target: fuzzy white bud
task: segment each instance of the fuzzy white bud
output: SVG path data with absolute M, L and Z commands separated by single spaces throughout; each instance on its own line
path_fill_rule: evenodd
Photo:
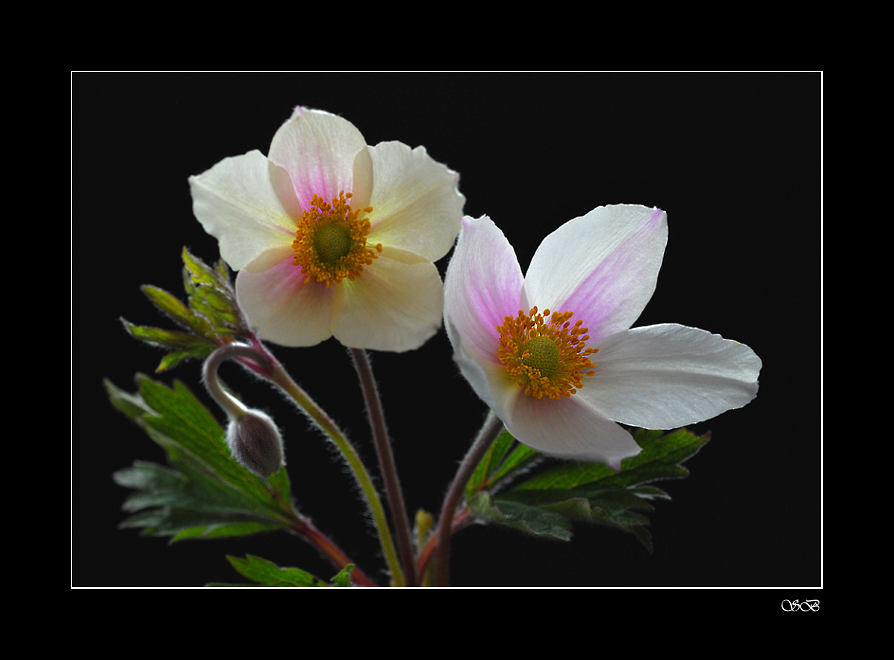
M 259 410 L 247 409 L 242 414 L 232 417 L 227 428 L 226 441 L 233 456 L 248 469 L 262 478 L 266 478 L 276 473 L 283 464 L 283 442 L 279 431 L 269 416 Z

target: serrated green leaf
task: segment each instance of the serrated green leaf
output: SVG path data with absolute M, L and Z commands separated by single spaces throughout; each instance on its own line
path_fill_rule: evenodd
M 466 486 L 466 496 L 470 497 L 489 484 L 490 477 L 495 473 L 515 441 L 511 435 L 504 430 L 491 445 L 476 467 Z
M 629 487 L 627 491 L 634 493 L 639 497 L 647 500 L 658 499 L 664 499 L 669 500 L 671 499 L 668 493 L 661 489 L 651 486 L 641 486 L 639 487 Z
M 145 326 L 138 326 L 121 318 L 122 323 L 130 335 L 144 342 L 167 348 L 180 350 L 189 349 L 196 345 L 207 345 L 208 341 L 186 332 L 166 330 L 160 328 Z
M 183 475 L 176 470 L 150 462 L 135 461 L 132 467 L 119 470 L 113 474 L 113 479 L 117 484 L 132 489 L 136 491 L 127 498 L 122 506 L 123 511 L 137 511 L 148 508 L 165 506 L 175 504 L 183 499 L 183 494 L 188 486 L 188 482 Z
M 307 572 L 297 568 L 283 568 L 268 560 L 249 554 L 244 559 L 227 555 L 228 560 L 239 573 L 245 577 L 262 586 L 275 587 L 325 587 L 330 585 Z M 334 586 L 350 586 L 350 573 L 354 566 L 348 565 L 333 579 Z
M 134 325 L 121 318 L 123 324 L 130 335 L 146 343 L 172 351 L 164 356 L 156 369 L 157 373 L 170 369 L 183 360 L 193 358 L 204 358 L 211 354 L 219 345 L 211 340 L 181 331 L 173 331 L 150 327 Z
M 189 359 L 202 359 L 208 356 L 218 347 L 215 346 L 201 345 L 189 350 L 169 353 L 162 359 L 156 369 L 156 373 L 160 373 L 171 369 L 184 360 Z
M 599 463 L 575 462 L 568 462 L 545 471 L 517 485 L 517 489 L 543 490 L 550 489 L 568 489 L 609 478 L 616 474 L 610 467 Z
M 331 583 L 333 587 L 349 587 L 353 586 L 351 575 L 354 568 L 354 564 L 348 564 L 335 576 L 332 578 Z
M 681 464 L 696 454 L 709 439 L 710 435 L 697 436 L 684 428 L 664 435 L 647 431 L 634 434 L 643 449 L 638 455 L 622 461 L 621 470 L 617 473 L 604 465 L 596 463 L 568 463 L 545 472 L 516 486 L 520 489 L 570 488 L 598 483 L 601 488 L 625 488 L 658 480 L 682 478 L 690 473 Z
M 122 527 L 142 527 L 147 534 L 170 536 L 176 541 L 187 538 L 213 538 L 286 528 L 294 518 L 290 502 L 290 483 L 284 467 L 267 481 L 255 475 L 232 458 L 224 440 L 224 431 L 216 420 L 182 383 L 176 382 L 170 387 L 143 376 L 138 376 L 139 391 L 135 396 L 122 391 L 107 381 L 106 387 L 113 405 L 136 422 L 155 442 L 165 449 L 171 464 L 167 467 L 138 461 L 132 467 L 115 472 L 114 479 L 118 484 L 136 490 L 124 501 L 123 510 L 137 513 L 122 523 Z
M 491 477 L 491 483 L 496 484 L 525 468 L 529 467 L 535 461 L 540 458 L 540 454 L 526 445 L 518 444 L 508 457 L 502 463 L 499 468 Z
M 152 414 L 152 410 L 148 407 L 143 399 L 137 394 L 131 394 L 120 389 L 113 385 L 109 380 L 105 379 L 104 385 L 111 404 L 126 416 L 137 422 L 148 414 Z
M 209 523 L 180 531 L 171 539 L 171 543 L 191 538 L 197 538 L 211 539 L 235 536 L 244 536 L 281 529 L 281 525 L 254 521 L 247 521 L 243 522 L 233 522 Z
M 135 339 L 164 348 L 169 351 L 157 368 L 155 372 L 167 371 L 186 359 L 203 359 L 217 348 L 239 337 L 249 336 L 251 331 L 239 308 L 226 264 L 221 260 L 213 266 L 209 266 L 184 248 L 182 252 L 184 288 L 186 292 L 186 304 L 168 292 L 152 285 L 145 285 L 140 288 L 157 309 L 179 326 L 182 330 L 169 330 L 147 326 L 141 326 L 122 320 L 126 329 Z
M 190 311 L 187 306 L 172 294 L 158 287 L 150 285 L 145 285 L 140 288 L 148 298 L 155 306 L 159 310 L 176 323 L 185 329 L 192 330 L 193 328 Z
M 498 436 L 477 466 L 466 487 L 465 493 L 468 498 L 483 489 L 492 489 L 498 484 L 527 466 L 540 456 L 536 451 L 522 444 L 517 444 L 512 435 L 504 429 Z
M 535 490 L 515 489 L 501 495 L 499 499 L 524 503 L 531 506 L 548 507 L 563 503 L 570 500 L 583 500 L 589 502 L 592 508 L 598 507 L 605 510 L 639 509 L 648 510 L 652 508 L 650 504 L 631 491 L 619 489 L 600 489 L 576 488 L 574 489 L 551 489 Z
M 220 327 L 239 324 L 240 319 L 235 294 L 229 281 L 229 275 L 225 265 L 219 262 L 217 266 L 208 266 L 205 262 L 191 254 L 184 248 L 183 259 L 187 276 L 187 290 L 190 300 L 190 307 L 207 317 L 213 326 Z
M 507 500 L 493 500 L 488 492 L 482 491 L 473 496 L 467 503 L 470 509 L 483 519 L 537 536 L 549 537 L 561 540 L 569 540 L 571 536 L 571 525 L 568 519 L 559 513 L 550 511 L 545 508 Z
M 182 259 L 190 279 L 197 285 L 203 284 L 212 285 L 219 281 L 220 277 L 220 271 L 208 266 L 203 260 L 193 255 L 184 247 L 182 251 Z
M 689 472 L 680 464 L 690 458 L 706 443 L 710 436 L 697 436 L 684 428 L 667 434 L 657 431 L 638 430 L 634 435 L 642 450 L 638 456 L 624 460 L 618 473 L 603 464 L 575 462 L 564 463 L 516 484 L 510 489 L 495 495 L 483 490 L 474 495 L 467 489 L 467 503 L 476 514 L 484 519 L 540 535 L 543 529 L 562 530 L 554 515 L 566 521 L 569 539 L 571 534 L 570 521 L 585 521 L 605 524 L 632 534 L 651 552 L 652 540 L 648 528 L 649 520 L 644 514 L 652 510 L 651 500 L 670 499 L 665 491 L 645 484 L 659 480 L 685 477 Z M 478 481 L 476 485 L 483 488 L 497 481 L 503 468 L 492 470 L 492 462 L 479 468 L 490 477 Z M 516 472 L 511 455 L 503 460 L 502 466 L 509 465 L 508 473 Z M 531 450 L 522 453 L 521 463 L 532 460 Z
M 652 505 L 632 490 L 618 489 L 596 490 L 584 487 L 572 489 L 546 489 L 530 490 L 518 489 L 502 494 L 495 500 L 498 507 L 505 509 L 507 501 L 558 514 L 570 521 L 578 521 L 605 524 L 632 533 L 643 542 L 647 549 L 651 550 L 651 537 L 647 529 L 649 521 L 641 512 L 652 511 Z

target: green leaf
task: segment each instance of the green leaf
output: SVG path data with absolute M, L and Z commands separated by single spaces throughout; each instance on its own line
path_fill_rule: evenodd
M 633 534 L 651 551 L 651 538 L 647 529 L 648 519 L 641 513 L 652 510 L 652 505 L 632 491 L 620 489 L 597 490 L 586 488 L 577 488 L 566 490 L 555 489 L 539 490 L 517 489 L 504 494 L 497 498 L 497 506 L 504 508 L 510 503 L 523 505 L 536 509 L 541 509 L 561 516 L 570 521 L 590 522 L 604 524 Z
M 171 368 L 184 359 L 195 358 L 202 359 L 211 354 L 220 345 L 215 342 L 186 332 L 134 325 L 125 320 L 121 319 L 125 328 L 131 336 L 144 342 L 171 351 L 164 356 L 155 372 L 161 372 Z
M 210 349 L 203 347 L 199 347 L 193 350 L 173 352 L 166 355 L 161 361 L 156 369 L 156 373 L 158 373 L 171 369 L 182 361 L 187 359 L 196 358 L 201 359 L 207 357 L 215 348 Z
M 187 301 L 183 302 L 167 291 L 151 285 L 142 285 L 141 290 L 159 311 L 178 325 L 180 329 L 173 330 L 137 325 L 121 319 L 125 328 L 133 338 L 169 351 L 155 371 L 160 372 L 172 368 L 185 359 L 203 359 L 217 348 L 238 338 L 251 336 L 251 330 L 239 307 L 226 264 L 220 259 L 213 267 L 192 255 L 184 248 L 181 255 L 184 263 L 183 278 Z
M 536 451 L 522 444 L 518 444 L 505 460 L 503 461 L 498 470 L 491 475 L 490 482 L 493 484 L 497 484 L 514 475 L 524 469 L 528 468 L 541 457 Z
M 150 285 L 145 285 L 140 288 L 153 304 L 163 313 L 176 323 L 187 330 L 194 330 L 193 316 L 188 307 L 173 295 L 157 287 Z
M 485 520 L 538 536 L 550 537 L 562 540 L 571 540 L 571 525 L 568 519 L 559 513 L 550 511 L 546 508 L 508 500 L 493 500 L 487 491 L 479 491 L 467 503 L 471 510 Z
M 331 579 L 332 586 L 339 587 L 349 587 L 353 586 L 351 575 L 354 568 L 354 564 L 348 564 L 335 576 Z
M 515 484 L 509 489 L 498 493 L 486 490 L 530 463 L 538 455 L 532 450 L 523 451 L 516 457 L 508 453 L 506 437 L 500 436 L 478 468 L 466 493 L 469 508 L 484 520 L 508 526 L 539 536 L 547 536 L 567 540 L 571 538 L 571 522 L 582 521 L 603 524 L 632 534 L 651 552 L 652 544 L 647 513 L 653 510 L 651 502 L 657 499 L 670 499 L 666 492 L 646 483 L 685 477 L 690 473 L 681 464 L 692 457 L 709 439 L 709 435 L 697 436 L 684 428 L 667 434 L 657 431 L 637 430 L 633 436 L 643 450 L 638 455 L 623 461 L 619 473 L 600 463 L 566 462 Z
M 638 455 L 622 461 L 621 469 L 617 474 L 606 465 L 595 463 L 573 463 L 562 465 L 539 475 L 518 486 L 526 489 L 569 488 L 598 482 L 602 487 L 614 487 L 623 488 L 659 480 L 683 478 L 690 473 L 681 464 L 695 455 L 709 439 L 711 435 L 698 436 L 683 428 L 664 435 L 661 431 L 638 430 L 634 433 L 634 439 L 642 449 Z
M 504 430 L 491 445 L 477 466 L 466 486 L 466 496 L 471 497 L 480 490 L 490 485 L 490 478 L 497 470 L 514 442 L 514 438 Z
M 484 489 L 491 489 L 508 477 L 526 467 L 539 456 L 536 451 L 522 444 L 517 444 L 512 435 L 504 429 L 493 443 L 477 466 L 466 487 L 466 497 L 471 498 L 476 493 Z
M 216 266 L 210 266 L 200 259 L 191 254 L 184 248 L 182 255 L 184 263 L 184 282 L 191 312 L 206 319 L 210 327 L 210 333 L 215 334 L 227 328 L 244 332 L 247 328 L 236 299 L 235 292 L 230 282 L 229 273 L 224 263 L 220 260 Z
M 138 326 L 129 322 L 121 318 L 122 323 L 129 334 L 135 338 L 147 343 L 154 344 L 158 346 L 176 349 L 190 348 L 197 343 L 206 343 L 188 332 L 172 331 L 153 327 L 143 326 Z
M 228 560 L 239 573 L 245 577 L 262 586 L 275 587 L 325 587 L 330 585 L 309 573 L 297 568 L 283 568 L 268 560 L 252 555 L 246 555 L 245 559 L 231 556 L 227 556 Z M 330 586 L 351 586 L 350 575 L 354 565 L 348 565 L 333 578 Z M 230 585 L 210 585 L 214 586 L 232 586 Z
M 124 501 L 123 510 L 134 514 L 123 522 L 120 526 L 142 528 L 144 534 L 170 536 L 172 542 L 190 538 L 218 538 L 224 536 L 243 535 L 289 527 L 295 517 L 290 500 L 290 482 L 284 468 L 267 480 L 254 475 L 232 458 L 224 440 L 224 430 L 210 413 L 182 383 L 176 382 L 170 387 L 138 375 L 138 393 L 128 394 L 107 381 L 105 385 L 112 404 L 130 418 L 167 452 L 170 467 L 139 461 L 113 475 L 115 482 L 135 491 Z

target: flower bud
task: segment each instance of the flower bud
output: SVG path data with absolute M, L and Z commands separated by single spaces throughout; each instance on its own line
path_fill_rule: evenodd
M 262 478 L 266 478 L 277 472 L 283 464 L 283 443 L 280 433 L 270 417 L 260 411 L 248 409 L 238 416 L 231 418 L 227 431 L 226 440 L 233 456 L 248 469 Z

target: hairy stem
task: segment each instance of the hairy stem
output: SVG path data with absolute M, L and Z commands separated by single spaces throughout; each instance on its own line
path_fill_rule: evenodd
M 311 524 L 309 520 L 300 517 L 292 523 L 294 533 L 315 547 L 335 566 L 340 569 L 347 565 L 354 564 L 354 568 L 351 573 L 352 581 L 359 586 L 375 587 L 376 585 L 335 543 Z
M 359 377 L 368 414 L 378 458 L 381 469 L 399 551 L 404 571 L 406 586 L 418 586 L 415 568 L 415 561 L 410 527 L 386 426 L 384 413 L 368 354 L 365 350 L 351 348 L 350 352 Z
M 203 367 L 203 379 L 209 392 L 231 419 L 245 414 L 246 407 L 221 387 L 216 371 L 224 360 L 231 359 L 236 360 L 257 374 L 274 382 L 291 395 L 307 415 L 331 437 L 345 438 L 340 430 L 286 373 L 280 364 L 267 352 L 252 346 L 236 343 L 232 343 L 219 348 L 207 358 Z M 330 539 L 316 528 L 310 521 L 293 510 L 289 521 L 292 531 L 297 535 L 315 547 L 339 570 L 350 564 L 356 565 L 351 574 L 353 581 L 362 586 L 376 586 L 374 582 Z M 356 472 L 357 467 L 348 460 Z M 357 480 L 363 482 L 360 474 Z M 363 491 L 368 494 L 366 487 Z M 370 509 L 376 508 L 371 504 Z
M 267 377 L 289 395 L 319 429 L 323 431 L 336 446 L 356 478 L 370 509 L 386 561 L 392 576 L 394 586 L 405 586 L 404 574 L 399 560 L 381 501 L 370 476 L 358 454 L 345 435 L 334 422 L 289 375 L 281 365 L 276 362 Z
M 488 417 L 470 449 L 463 460 L 443 504 L 439 520 L 437 536 L 437 544 L 434 558 L 435 586 L 445 587 L 449 585 L 450 543 L 454 520 L 454 514 L 463 496 L 465 487 L 478 464 L 488 449 L 501 432 L 503 426 L 501 421 L 491 413 Z

